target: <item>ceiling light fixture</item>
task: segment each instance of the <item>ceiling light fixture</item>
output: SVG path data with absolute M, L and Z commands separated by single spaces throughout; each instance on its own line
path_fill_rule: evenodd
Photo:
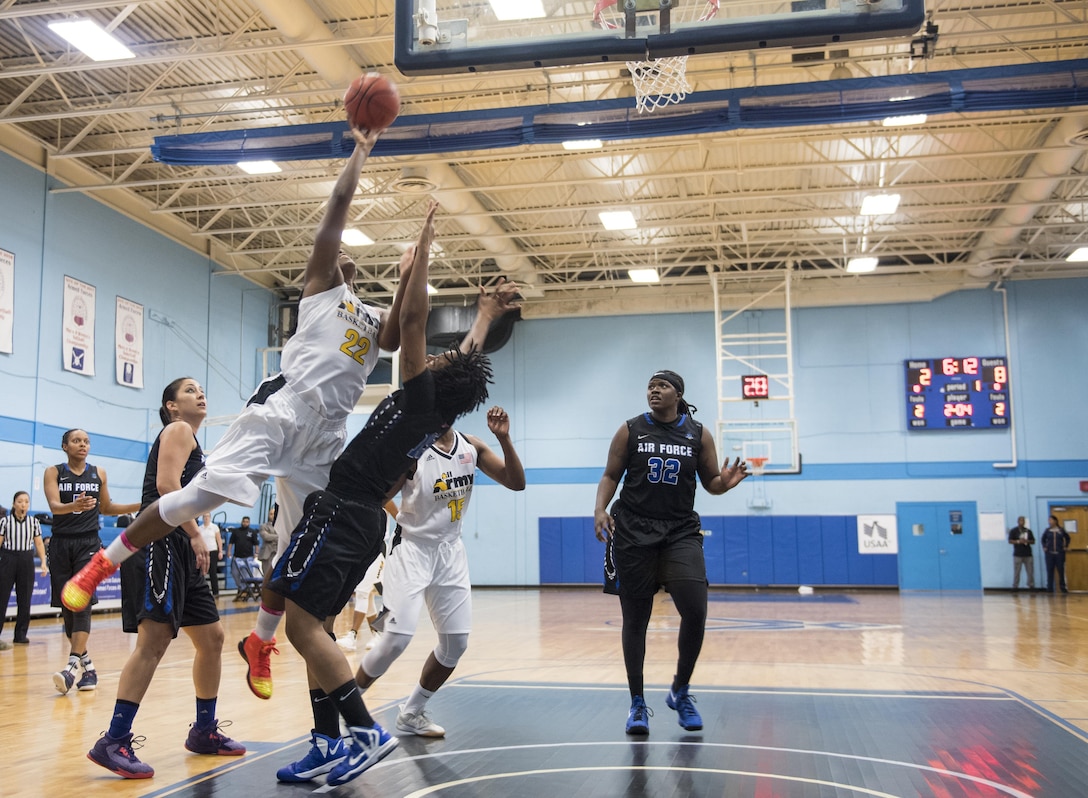
M 926 114 L 914 114 L 910 115 L 906 115 L 887 117 L 883 119 L 882 124 L 885 127 L 910 126 L 924 124 L 928 118 Z
M 240 169 L 248 174 L 253 175 L 272 174 L 281 172 L 282 170 L 275 162 L 267 160 L 260 161 L 242 161 L 237 164 Z
M 637 229 L 637 223 L 633 215 L 630 211 L 601 211 L 598 215 L 603 226 L 608 230 L 626 230 Z
M 582 140 L 570 140 L 562 142 L 563 148 L 568 151 L 579 150 L 601 149 L 604 145 L 601 139 L 584 139 Z
M 342 231 L 341 236 L 341 240 L 345 245 L 355 247 L 368 246 L 374 244 L 374 240 L 360 230 L 352 228 L 347 228 Z
M 658 283 L 660 279 L 657 269 L 653 268 L 646 268 L 644 269 L 632 269 L 628 270 L 629 278 L 636 283 Z
M 1088 246 L 1082 246 L 1074 250 L 1066 259 L 1067 262 L 1088 262 Z
M 543 6 L 542 0 L 489 0 L 491 6 L 497 19 L 501 21 L 506 21 L 538 18 L 542 18 L 546 16 Z
M 80 19 L 54 22 L 47 24 L 50 29 L 95 61 L 105 61 L 134 58 L 135 54 L 119 40 L 95 22 L 91 20 Z
M 860 215 L 867 216 L 886 215 L 894 213 L 897 209 L 900 199 L 900 194 L 875 194 L 866 196 L 863 200 L 860 211 Z
M 846 266 L 846 271 L 850 273 L 867 273 L 875 271 L 879 262 L 877 257 L 854 257 L 849 260 Z

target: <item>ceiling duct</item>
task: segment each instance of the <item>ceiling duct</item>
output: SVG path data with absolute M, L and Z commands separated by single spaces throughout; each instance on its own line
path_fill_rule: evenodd
M 391 189 L 400 193 L 409 194 L 418 194 L 431 193 L 439 188 L 438 184 L 428 176 L 428 170 L 424 167 L 403 167 L 401 176 L 390 184 Z
M 972 278 L 989 278 L 1001 264 L 1009 263 L 1009 248 L 1016 244 L 1024 227 L 1035 215 L 1046 201 L 1050 200 L 1061 183 L 1084 154 L 1084 148 L 1088 143 L 1088 116 L 1076 115 L 1063 118 L 1052 128 L 1043 146 L 1044 150 L 1037 155 L 1026 168 L 1022 179 L 1004 202 L 1005 207 L 995 216 L 974 247 L 968 259 L 966 271 Z

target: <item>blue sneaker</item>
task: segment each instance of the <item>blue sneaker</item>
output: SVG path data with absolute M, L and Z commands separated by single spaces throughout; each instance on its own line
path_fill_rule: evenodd
M 653 715 L 652 710 L 648 708 L 642 696 L 633 696 L 631 706 L 626 724 L 626 733 L 634 735 L 645 735 L 649 733 L 648 718 Z
M 53 682 L 57 690 L 62 694 L 67 694 L 75 683 L 75 678 L 74 674 L 70 668 L 66 668 L 53 674 Z
M 92 691 L 97 689 L 98 681 L 96 670 L 93 669 L 84 671 L 80 679 L 76 684 L 76 688 L 80 691 Z
M 277 780 L 285 782 L 306 782 L 319 775 L 327 773 L 348 755 L 349 747 L 348 741 L 342 738 L 331 738 L 312 730 L 311 747 L 309 751 L 302 759 L 284 766 L 277 771 Z
M 701 730 L 704 726 L 701 716 L 694 705 L 695 701 L 694 697 L 689 694 L 689 686 L 685 685 L 677 691 L 670 690 L 665 702 L 669 708 L 677 711 L 679 725 L 686 730 L 691 731 Z
M 191 724 L 190 731 L 186 740 L 184 747 L 191 752 L 199 754 L 225 756 L 240 756 L 246 753 L 245 746 L 230 738 L 222 732 L 222 727 L 230 725 L 230 721 L 224 721 L 222 725 L 216 719 L 209 724 L 199 728 L 195 723 Z
M 398 744 L 398 738 L 390 735 L 376 723 L 373 727 L 349 727 L 350 740 L 348 754 L 328 772 L 326 784 L 336 786 L 350 781 L 375 764 L 394 750 Z

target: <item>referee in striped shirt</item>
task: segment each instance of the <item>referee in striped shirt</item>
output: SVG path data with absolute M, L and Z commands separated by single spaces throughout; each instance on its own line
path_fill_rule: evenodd
M 0 634 L 2 629 L 12 588 L 16 590 L 17 608 L 14 644 L 29 644 L 27 636 L 30 620 L 30 611 L 34 580 L 34 549 L 36 548 L 41 561 L 41 573 L 44 577 L 48 572 L 46 553 L 38 520 L 28 516 L 30 502 L 28 492 L 20 491 L 13 496 L 12 514 L 0 519 L 0 594 L 3 610 L 0 614 Z M 11 646 L 0 639 L 0 650 L 7 650 Z

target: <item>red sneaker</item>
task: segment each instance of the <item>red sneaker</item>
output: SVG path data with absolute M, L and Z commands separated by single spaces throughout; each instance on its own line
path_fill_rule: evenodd
M 66 583 L 62 590 L 61 597 L 62 604 L 68 609 L 74 612 L 82 611 L 89 605 L 98 585 L 117 570 L 118 566 L 109 560 L 102 549 L 95 553 L 91 561 Z
M 247 677 L 247 683 L 253 694 L 262 699 L 271 699 L 273 686 L 270 670 L 270 655 L 280 653 L 275 646 L 275 637 L 271 642 L 266 642 L 260 639 L 254 631 L 246 638 L 238 643 L 238 649 L 243 659 L 248 663 Z

